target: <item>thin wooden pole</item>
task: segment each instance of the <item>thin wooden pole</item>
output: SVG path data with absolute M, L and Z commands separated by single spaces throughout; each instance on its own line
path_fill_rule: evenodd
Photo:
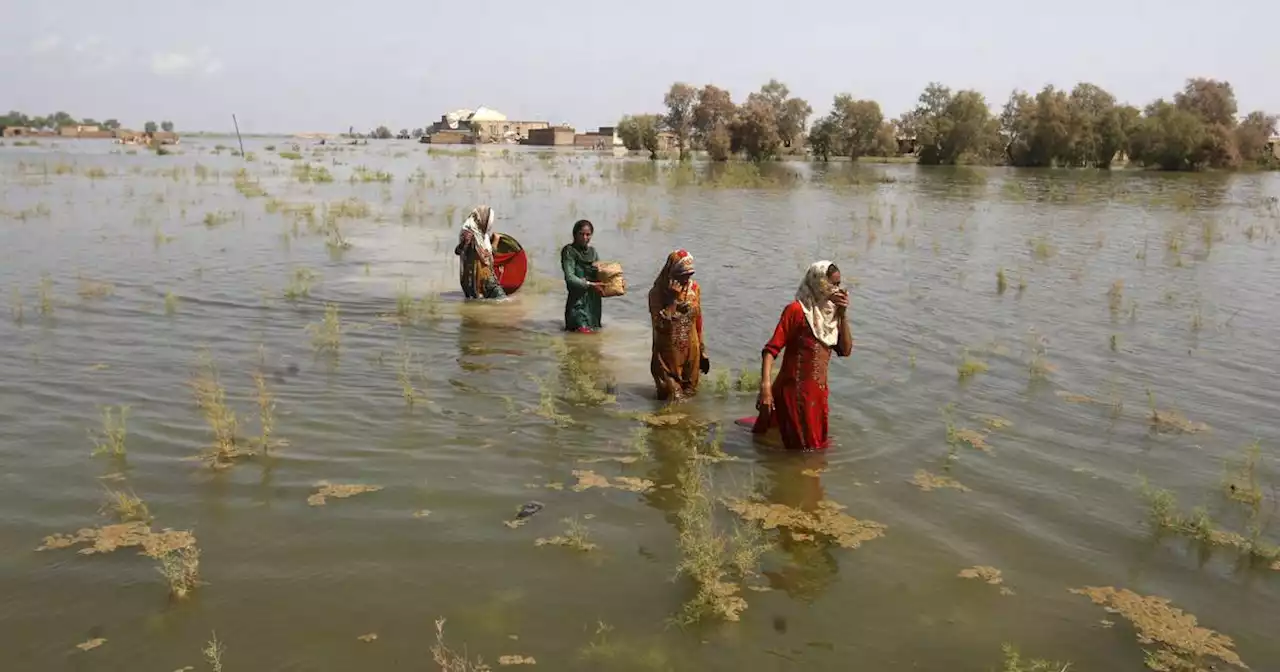
M 240 149 L 240 154 L 242 158 L 245 158 L 245 154 L 243 146 L 243 143 L 235 114 L 233 113 L 232 115 L 235 128 Z

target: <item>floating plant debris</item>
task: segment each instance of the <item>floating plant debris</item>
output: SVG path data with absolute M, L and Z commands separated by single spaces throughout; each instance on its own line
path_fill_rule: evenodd
M 614 462 L 622 464 L 631 464 L 637 462 L 640 457 L 632 455 L 632 456 L 586 458 L 578 460 L 579 463 L 586 464 L 591 464 L 609 462 Z
M 431 515 L 431 511 L 424 509 L 425 510 L 420 510 L 413 513 L 412 516 L 415 518 L 425 518 Z
M 951 438 L 956 442 L 967 444 L 973 448 L 990 454 L 991 450 L 986 441 L 986 434 L 975 430 L 966 428 L 953 431 Z
M 1183 433 L 1188 434 L 1201 432 L 1210 429 L 1207 424 L 1193 422 L 1175 411 L 1153 409 L 1149 418 L 1151 426 L 1157 433 Z
M 104 638 L 95 638 L 76 645 L 76 648 L 82 651 L 88 651 L 99 647 L 108 641 Z
M 378 635 L 375 633 L 368 633 L 357 637 L 358 640 L 366 643 L 374 641 L 378 639 Z
M 574 470 L 571 474 L 578 479 L 578 483 L 571 487 L 573 491 L 580 492 L 592 488 L 615 488 L 639 493 L 648 491 L 654 487 L 654 482 L 639 478 L 622 476 L 614 478 L 611 484 L 608 478 L 589 470 Z
M 1138 641 L 1142 644 L 1158 644 L 1163 648 L 1147 653 L 1147 666 L 1158 672 L 1197 672 L 1215 668 L 1203 661 L 1206 657 L 1215 658 L 1229 665 L 1249 669 L 1234 650 L 1235 643 L 1230 637 L 1199 626 L 1196 617 L 1171 606 L 1167 598 L 1141 595 L 1128 590 L 1111 587 L 1087 587 L 1078 589 L 1069 589 L 1071 593 L 1088 596 L 1095 604 L 1103 606 L 1110 613 L 1119 614 L 1131 622 L 1137 631 Z
M 1057 396 L 1070 403 L 1102 403 L 1090 396 L 1070 392 L 1063 390 L 1059 390 L 1055 392 Z
M 81 544 L 92 544 L 80 550 L 80 554 L 108 553 L 124 547 L 142 547 L 143 554 L 153 557 L 159 557 L 167 553 L 192 546 L 196 543 L 194 535 L 188 531 L 176 531 L 168 528 L 158 532 L 153 531 L 147 523 L 139 521 L 82 529 L 73 534 L 57 534 L 45 537 L 42 544 L 36 551 L 66 548 Z
M 863 542 L 882 537 L 887 526 L 873 521 L 861 521 L 841 512 L 845 507 L 830 500 L 820 501 L 814 511 L 804 511 L 780 504 L 755 502 L 736 499 L 725 502 L 728 508 L 746 520 L 760 523 L 764 529 L 790 528 L 793 532 L 800 531 L 831 538 L 839 545 L 846 548 L 858 548 Z
M 958 574 L 960 578 L 980 580 L 992 585 L 998 585 L 1003 583 L 1003 579 L 1001 570 L 990 566 L 977 566 L 961 570 Z
M 498 660 L 499 664 L 503 666 L 524 665 L 536 665 L 536 661 L 533 657 L 518 655 L 505 655 L 499 657 Z
M 588 540 L 589 534 L 587 528 L 580 522 L 572 517 L 563 521 L 567 527 L 564 534 L 549 538 L 539 538 L 535 540 L 535 545 L 539 547 L 552 545 L 569 547 L 579 551 L 586 552 L 596 550 L 600 547 Z
M 381 490 L 383 486 L 354 484 L 330 484 L 326 482 L 317 483 L 318 491 L 307 498 L 308 504 L 312 506 L 322 506 L 326 504 L 327 498 L 347 498 L 357 495 Z
M 827 470 L 824 468 L 820 468 L 816 469 L 811 468 L 805 469 L 800 472 L 802 475 L 815 478 L 820 477 L 821 473 L 825 472 Z
M 1006 428 L 1012 426 L 1013 423 L 1009 420 L 999 416 L 988 416 L 981 415 L 973 417 L 975 420 L 979 420 L 988 428 L 992 430 L 997 430 Z
M 947 476 L 934 474 L 922 469 L 916 471 L 910 482 L 925 492 L 947 488 L 956 489 L 962 492 L 970 492 L 969 488 L 953 478 Z

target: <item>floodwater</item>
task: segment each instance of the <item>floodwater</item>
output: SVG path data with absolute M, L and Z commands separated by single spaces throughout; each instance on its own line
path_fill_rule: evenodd
M 501 655 L 528 655 L 549 670 L 988 670 L 1000 667 L 1002 642 L 1080 670 L 1140 670 L 1144 654 L 1129 624 L 1067 589 L 1106 585 L 1164 597 L 1233 640 L 1253 670 L 1280 669 L 1280 572 L 1183 538 L 1153 534 L 1138 482 L 1173 490 L 1184 513 L 1203 505 L 1222 528 L 1247 534 L 1248 512 L 1223 495 L 1224 464 L 1257 438 L 1263 450 L 1263 537 L 1270 541 L 1280 424 L 1278 174 L 1180 175 L 784 164 L 743 186 L 740 166 L 703 176 L 622 157 L 491 148 L 466 156 L 399 141 L 299 150 L 333 182 L 299 182 L 287 138 L 247 140 L 252 163 L 215 148 L 235 138 L 189 138 L 169 157 L 88 141 L 0 148 L 0 285 L 11 308 L 0 328 L 0 641 L 4 670 L 207 669 L 201 651 L 216 631 L 225 670 L 429 669 L 435 620 L 444 617 L 446 642 L 494 665 Z M 717 497 L 748 497 L 805 508 L 827 498 L 888 529 L 854 550 L 819 540 L 778 543 L 764 555 L 739 623 L 671 624 L 694 588 L 677 574 L 682 442 L 704 422 L 719 427 L 728 460 L 707 464 Z M 753 414 L 754 394 L 733 389 L 741 369 L 758 369 L 758 353 L 810 261 L 833 258 L 852 282 L 855 353 L 830 368 L 832 449 L 822 457 L 763 453 L 732 420 Z M 653 412 L 645 293 L 669 251 L 682 246 L 696 256 L 712 372 L 678 426 L 646 429 L 638 414 Z M 199 545 L 201 587 L 173 600 L 153 560 L 128 547 L 106 555 L 37 549 L 43 537 L 113 522 L 100 511 L 107 487 L 137 493 L 162 527 L 193 531 Z M 502 305 L 463 304 L 456 283 L 456 225 L 482 201 L 530 252 L 534 273 L 524 290 Z M 558 254 L 577 218 L 592 219 L 601 256 L 624 264 L 631 293 L 605 302 L 605 333 L 564 336 Z M 189 382 L 206 347 L 247 437 L 258 432 L 253 373 L 261 370 L 277 401 L 273 436 L 288 444 L 216 471 L 196 458 L 213 441 Z M 91 456 L 103 406 L 129 405 L 125 457 Z M 652 480 L 652 491 L 571 488 L 581 470 Z M 1187 434 L 1153 432 L 1149 391 L 1160 410 L 1174 410 L 1211 429 Z M 984 437 L 990 452 L 948 445 L 947 427 L 988 431 L 978 415 L 1011 421 Z M 534 543 L 561 533 L 572 516 L 587 528 L 595 552 Z M 337 307 L 342 327 L 337 355 L 312 347 L 328 303 Z M 307 503 L 321 481 L 382 487 L 317 507 Z M 956 575 L 971 566 L 998 567 L 1011 594 Z M 910 482 L 921 468 L 970 488 L 924 491 Z M 617 396 L 613 403 L 581 404 L 581 378 Z M 518 529 L 502 524 L 530 500 L 546 507 Z M 299 268 L 315 273 L 308 295 L 283 296 Z M 956 372 L 966 353 L 989 368 L 968 378 Z M 337 212 L 342 245 L 323 229 L 325 208 Z M 397 298 L 419 300 L 412 319 L 397 319 Z M 317 204 L 314 227 L 294 213 L 304 203 Z M 239 168 L 267 194 L 235 186 Z M 717 503 L 717 522 L 727 529 L 734 515 Z M 598 460 L 645 454 L 631 464 Z

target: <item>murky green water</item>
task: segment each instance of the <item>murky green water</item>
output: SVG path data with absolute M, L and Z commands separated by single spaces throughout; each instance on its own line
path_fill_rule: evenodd
M 205 668 L 199 651 L 216 630 L 227 670 L 429 669 L 435 619 L 445 616 L 448 642 L 494 663 L 500 655 L 525 654 L 550 670 L 992 670 L 1003 642 L 1089 670 L 1138 670 L 1143 656 L 1130 625 L 1066 589 L 1108 584 L 1166 598 L 1231 638 L 1253 669 L 1276 669 L 1280 573 L 1180 538 L 1153 536 L 1137 486 L 1139 474 L 1177 494 L 1184 511 L 1203 504 L 1223 528 L 1246 533 L 1248 512 L 1222 495 L 1223 463 L 1256 438 L 1267 456 L 1262 482 L 1280 482 L 1272 457 L 1279 442 L 1276 251 L 1280 176 L 1110 174 L 787 165 L 799 178 L 788 186 L 739 189 L 659 174 L 645 161 L 487 149 L 478 156 L 428 155 L 423 145 L 386 142 L 317 155 L 336 180 L 302 184 L 264 139 L 248 142 L 256 163 L 212 152 L 219 139 L 194 139 L 166 158 L 86 141 L 0 150 L 0 285 L 13 308 L 0 329 L 0 642 L 6 670 Z M 787 543 L 766 554 L 740 623 L 679 628 L 667 624 L 693 590 L 675 575 L 683 426 L 646 431 L 630 413 L 653 411 L 644 294 L 668 251 L 685 246 L 697 257 L 713 371 L 699 399 L 679 409 L 694 421 L 724 423 L 752 413 L 754 394 L 716 391 L 718 373 L 756 368 L 759 349 L 810 260 L 832 258 L 854 279 L 855 355 L 831 367 L 832 431 L 837 444 L 825 457 L 781 459 L 758 452 L 742 429 L 725 428 L 723 450 L 739 459 L 710 465 L 716 493 L 807 507 L 826 497 L 889 529 L 854 551 L 821 543 Z M 172 601 L 154 562 L 129 548 L 103 555 L 34 550 L 45 536 L 111 522 L 100 510 L 106 487 L 134 491 L 150 505 L 157 528 L 191 529 L 199 540 L 203 584 L 188 600 Z M 462 305 L 456 284 L 455 225 L 479 201 L 494 205 L 500 226 L 529 248 L 538 278 L 506 305 Z M 264 351 L 266 380 L 278 399 L 275 434 L 289 445 L 216 473 L 194 458 L 213 441 L 188 385 L 202 347 L 208 348 L 247 435 L 257 432 L 253 377 Z M 562 335 L 557 252 L 579 217 L 593 219 L 601 256 L 625 264 L 632 293 L 605 303 L 607 332 L 595 338 Z M 338 219 L 348 250 L 331 250 L 289 207 L 314 202 L 317 224 L 345 198 L 368 206 L 368 215 Z M 91 457 L 101 405 L 130 405 L 126 458 Z M 981 413 L 1013 422 L 988 434 L 989 455 L 963 446 L 949 465 L 944 407 L 958 428 L 982 429 Z M 545 483 L 574 484 L 573 469 L 651 479 L 654 491 L 546 489 Z M 315 355 L 308 326 L 322 321 L 325 302 L 338 306 L 343 331 L 338 356 Z M 1152 433 L 1148 389 L 1159 405 L 1212 427 L 1196 435 Z M 572 404 L 575 363 L 616 392 L 615 405 Z M 600 551 L 534 546 L 577 515 Z M 380 485 L 383 490 L 308 507 L 318 481 Z M 922 491 L 909 482 L 918 469 L 950 475 L 972 490 Z M 974 564 L 999 567 L 1014 595 L 955 575 Z M 290 303 L 282 295 L 298 268 L 316 273 L 309 295 Z M 420 303 L 421 320 L 406 325 L 393 314 L 404 290 Z M 237 190 L 233 173 L 243 165 L 268 195 L 250 198 Z M 547 506 L 523 528 L 502 525 L 531 499 Z M 965 381 L 956 375 L 964 350 L 990 369 Z M 348 181 L 358 165 L 393 174 L 391 183 Z M 1035 380 L 1029 370 L 1039 338 L 1050 374 Z M 629 464 L 583 460 L 634 455 L 643 446 L 650 456 Z M 401 393 L 405 376 L 421 396 L 410 408 Z M 48 274 L 49 313 L 41 315 L 41 274 Z M 90 652 L 74 646 L 97 636 L 108 641 Z M 1107 290 L 1124 281 L 1113 312 Z

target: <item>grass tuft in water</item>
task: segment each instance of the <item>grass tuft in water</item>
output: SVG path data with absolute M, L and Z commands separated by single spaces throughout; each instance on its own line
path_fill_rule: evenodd
M 1003 661 L 1001 672 L 1066 672 L 1072 667 L 1070 663 L 1053 662 L 1037 659 L 1024 661 L 1019 652 L 1013 645 L 1006 643 L 1002 645 Z
M 966 348 L 963 353 L 961 362 L 957 369 L 959 378 L 963 380 L 987 371 L 988 367 L 986 363 L 971 356 Z
M 444 626 L 447 621 L 443 618 L 435 620 L 436 634 L 436 641 L 431 650 L 434 663 L 440 667 L 440 672 L 490 672 L 491 668 L 478 657 L 473 662 L 465 651 L 461 653 L 454 651 L 446 645 L 444 637 Z
M 10 306 L 10 311 L 11 317 L 16 324 L 22 325 L 25 311 L 22 296 L 20 291 L 16 286 L 11 291 Z
M 734 539 L 717 526 L 709 476 L 702 461 L 696 459 L 696 449 L 691 446 L 680 477 L 679 490 L 681 502 L 678 518 L 680 534 L 677 542 L 682 556 L 676 573 L 692 580 L 696 593 L 683 606 L 675 621 L 685 626 L 710 618 L 737 622 L 748 603 L 739 595 L 741 587 L 731 574 L 730 568 L 755 574 L 759 557 L 767 547 L 762 544 L 740 548 L 734 546 Z
M 100 510 L 103 513 L 112 513 L 120 523 L 127 523 L 136 521 L 150 524 L 153 518 L 146 503 L 133 492 L 116 491 L 106 487 L 106 500 Z
M 734 385 L 735 389 L 740 392 L 758 392 L 761 385 L 760 371 L 748 367 L 741 370 L 737 379 Z
M 319 277 L 315 272 L 307 268 L 296 268 L 293 272 L 283 294 L 286 299 L 292 302 L 304 297 L 309 297 L 312 284 L 315 279 Z
M 582 552 L 590 552 L 600 549 L 597 544 L 590 542 L 588 528 L 576 517 L 566 518 L 562 521 L 566 526 L 565 532 L 561 535 L 549 538 L 537 538 L 534 545 L 541 547 L 551 545 L 564 546 Z
M 127 405 L 115 407 L 107 406 L 102 409 L 102 429 L 97 433 L 91 432 L 95 447 L 92 455 L 110 455 L 116 457 L 126 456 L 127 419 L 130 409 Z
M 1122 279 L 1116 279 L 1113 283 L 1107 293 L 1109 309 L 1113 316 L 1119 314 L 1123 308 L 1124 292 L 1124 283 Z
M 160 566 L 156 569 L 164 576 L 169 586 L 171 596 L 180 599 L 184 598 L 200 584 L 199 575 L 199 559 L 200 551 L 196 545 L 192 544 L 181 548 L 168 550 L 155 557 Z
M 267 385 L 263 371 L 259 370 L 252 374 L 255 385 L 256 394 L 255 398 L 259 413 L 259 425 L 260 429 L 259 444 L 264 454 L 268 454 L 272 445 L 271 437 L 275 424 L 275 413 L 276 403 L 274 394 Z
M 53 315 L 54 310 L 53 285 L 50 277 L 47 273 L 42 275 L 38 288 L 39 313 L 45 317 Z
M 240 444 L 239 433 L 239 422 L 234 410 L 227 404 L 225 390 L 221 384 L 217 368 L 208 352 L 203 352 L 200 357 L 198 369 L 191 383 L 197 405 L 214 435 L 214 444 L 202 450 L 201 457 L 214 469 L 229 467 L 237 458 L 253 454 Z
M 225 652 L 225 646 L 216 638 L 216 631 L 211 634 L 211 640 L 207 643 L 206 647 L 202 652 L 211 669 L 211 672 L 223 672 L 222 657 Z
M 415 364 L 413 351 L 408 347 L 407 343 L 402 343 L 397 352 L 399 359 L 399 365 L 397 369 L 397 379 L 401 388 L 401 394 L 407 406 L 412 409 L 418 399 L 423 397 L 422 392 L 416 389 L 413 384 L 413 378 L 415 373 L 421 377 L 421 365 Z
M 307 325 L 307 331 L 312 334 L 312 347 L 318 353 L 324 353 L 335 355 L 339 354 L 341 343 L 341 323 L 339 315 L 339 308 L 335 304 L 326 303 L 324 316 L 320 322 Z
M 1262 460 L 1261 445 L 1260 440 L 1256 440 L 1243 449 L 1240 458 L 1226 460 L 1222 482 L 1223 493 L 1230 499 L 1245 504 L 1256 509 L 1262 502 L 1264 498 L 1258 471 Z

